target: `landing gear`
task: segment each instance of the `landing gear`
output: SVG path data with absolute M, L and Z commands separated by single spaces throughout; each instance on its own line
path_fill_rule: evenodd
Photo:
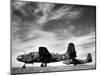
M 47 67 L 47 63 L 43 63 L 42 62 L 41 67 Z
M 26 68 L 25 64 L 26 65 L 25 63 L 22 67 L 22 68 Z

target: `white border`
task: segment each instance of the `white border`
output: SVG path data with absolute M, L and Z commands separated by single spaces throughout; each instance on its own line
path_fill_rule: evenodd
M 65 3 L 74 4 L 78 4 L 91 5 L 96 5 L 98 3 L 94 0 L 21 0 L 22 1 L 34 1 L 38 2 L 36 1 L 41 2 L 41 1 L 44 2 L 50 2 L 61 3 Z M 20 0 L 19 0 L 19 1 L 20 1 Z
M 0 74 L 2 75 L 6 75 L 10 74 L 10 0 L 1 0 L 0 3 L 0 28 L 1 26 L 0 31 Z M 100 45 L 100 32 L 99 34 L 100 30 L 100 24 L 99 26 L 100 22 L 100 0 L 26 0 L 29 1 L 37 1 L 48 2 L 63 3 L 76 4 L 91 5 L 96 5 L 97 9 L 97 19 L 96 17 L 97 21 L 97 25 L 96 23 L 97 27 L 97 68 L 96 70 L 92 70 L 78 71 L 65 72 L 61 72 L 45 73 L 40 73 L 40 75 L 67 75 L 65 74 L 69 75 L 68 74 L 72 75 L 75 74 L 80 75 L 80 74 L 82 75 L 87 74 L 96 75 L 100 74 L 99 71 L 100 73 L 100 53 L 99 55 L 100 51 L 99 49 Z M 33 74 L 36 75 L 38 74 Z

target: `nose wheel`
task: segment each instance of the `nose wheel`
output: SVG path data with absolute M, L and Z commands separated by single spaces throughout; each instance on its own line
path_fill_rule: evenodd
M 25 63 L 22 67 L 22 68 L 26 68 L 26 64 Z
M 47 63 L 43 63 L 42 62 L 41 67 L 47 67 Z

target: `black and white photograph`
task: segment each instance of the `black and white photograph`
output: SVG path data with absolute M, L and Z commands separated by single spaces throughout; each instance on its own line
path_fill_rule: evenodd
M 10 24 L 11 30 L 11 74 L 29 74 L 40 73 L 59 72 L 77 71 L 82 70 L 95 70 L 96 68 L 96 7 L 95 5 L 91 5 L 71 4 L 63 3 L 45 2 L 27 1 L 15 0 L 11 0 L 10 6 L 11 12 L 10 10 L 11 22 L 11 26 Z

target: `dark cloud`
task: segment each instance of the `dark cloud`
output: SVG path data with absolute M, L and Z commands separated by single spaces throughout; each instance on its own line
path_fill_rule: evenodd
M 38 5 L 37 7 L 37 3 L 33 2 L 26 2 L 28 3 L 24 2 L 26 3 L 22 2 L 23 3 L 22 6 L 18 7 L 18 6 L 14 4 L 20 4 L 21 6 L 21 3 L 14 2 L 13 4 L 12 2 L 12 16 L 14 17 L 15 16 L 19 18 L 22 22 L 33 21 L 36 19 L 36 15 L 33 13 L 35 13 L 35 9 L 37 9 Z M 38 13 L 38 15 L 39 15 L 39 14 Z
M 95 46 L 95 41 L 94 41 L 92 42 L 91 42 L 84 44 L 80 45 L 85 49 L 90 48 L 94 46 Z
M 64 6 L 68 6 L 65 4 L 60 4 L 56 3 L 58 4 L 55 3 L 55 5 L 52 10 L 54 11 L 59 9 L 63 7 Z
M 26 41 L 34 39 L 36 39 L 40 36 L 38 34 L 34 33 L 32 33 L 37 26 L 37 29 L 41 29 L 42 31 L 49 32 L 53 32 L 51 33 L 55 34 L 56 38 L 60 40 L 61 39 L 68 38 L 74 35 L 75 36 L 80 36 L 85 35 L 89 33 L 92 27 L 94 30 L 95 26 L 95 7 L 83 6 L 78 5 L 62 4 L 50 3 L 46 3 L 30 2 L 16 2 L 12 3 L 12 22 L 16 22 L 17 24 L 18 25 L 13 25 L 12 28 L 14 31 L 14 36 L 16 36 L 22 41 Z M 72 26 L 73 26 L 73 28 L 69 28 Z M 31 36 L 31 37 L 28 36 L 32 35 Z M 65 30 L 67 31 L 64 31 Z
M 68 25 L 69 26 L 71 25 L 66 23 L 68 22 L 65 20 L 60 19 L 58 20 L 52 20 L 48 22 L 42 27 L 44 31 L 51 31 L 51 32 L 58 29 L 58 30 L 63 29 L 68 29 Z
M 72 33 L 76 35 L 74 36 L 80 36 L 85 35 L 89 33 L 90 33 L 91 29 L 94 31 L 95 31 L 96 23 L 96 7 L 94 6 L 79 6 L 81 7 L 85 10 L 81 13 L 83 13 L 81 17 L 73 21 L 72 23 L 75 27 L 74 33 Z

